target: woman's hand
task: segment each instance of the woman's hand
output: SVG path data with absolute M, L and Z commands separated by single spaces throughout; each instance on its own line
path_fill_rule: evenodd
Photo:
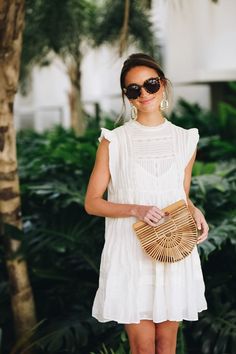
M 165 214 L 162 210 L 155 206 L 151 206 L 137 205 L 135 209 L 134 216 L 136 216 L 138 219 L 143 221 L 150 225 L 155 227 L 158 223 L 165 215 Z
M 195 221 L 197 225 L 198 230 L 201 231 L 201 232 L 198 238 L 197 243 L 198 244 L 199 244 L 206 240 L 208 236 L 209 227 L 201 210 L 195 207 L 194 208 L 192 214 Z

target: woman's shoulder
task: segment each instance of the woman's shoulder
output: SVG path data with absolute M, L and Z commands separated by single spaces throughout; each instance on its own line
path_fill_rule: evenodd
M 196 128 L 189 128 L 187 129 L 177 125 L 171 123 L 172 129 L 174 130 L 176 139 L 176 145 L 180 154 L 180 156 L 185 168 L 193 155 L 196 148 L 199 140 L 199 136 L 198 129 Z
M 177 134 L 183 137 L 187 137 L 185 138 L 196 136 L 194 137 L 199 137 L 199 133 L 198 128 L 192 127 L 194 128 L 185 128 L 181 126 L 179 126 L 171 122 L 170 123 L 172 128 L 175 132 Z
M 116 140 L 119 136 L 124 130 L 124 125 L 120 126 L 119 126 L 112 129 L 104 128 L 106 127 L 101 127 L 101 133 L 98 139 L 100 143 L 103 137 L 109 141 L 111 142 L 112 141 Z

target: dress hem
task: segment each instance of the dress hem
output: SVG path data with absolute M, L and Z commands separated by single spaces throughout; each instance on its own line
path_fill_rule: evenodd
M 200 309 L 197 314 L 196 317 L 189 318 L 184 316 L 176 318 L 174 317 L 163 318 L 163 319 L 156 321 L 153 320 L 153 318 L 144 317 L 140 317 L 138 321 L 129 322 L 116 319 L 109 318 L 105 318 L 99 314 L 94 313 L 92 316 L 93 317 L 99 322 L 104 323 L 113 321 L 118 323 L 119 324 L 139 324 L 141 320 L 151 320 L 155 323 L 161 323 L 167 321 L 173 321 L 177 322 L 186 321 L 197 321 L 198 319 L 198 313 L 207 310 L 207 307 L 204 307 Z

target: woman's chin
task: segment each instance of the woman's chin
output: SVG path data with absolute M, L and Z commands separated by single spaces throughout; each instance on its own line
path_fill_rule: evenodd
M 159 106 L 153 105 L 148 105 L 144 107 L 140 107 L 139 111 L 141 112 L 148 113 L 155 113 L 159 112 L 160 108 L 159 110 Z

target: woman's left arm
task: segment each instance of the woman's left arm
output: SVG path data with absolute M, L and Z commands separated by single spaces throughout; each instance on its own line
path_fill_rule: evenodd
M 196 222 L 198 230 L 202 230 L 197 242 L 198 244 L 206 240 L 208 235 L 209 227 L 201 210 L 194 206 L 194 205 L 190 199 L 189 196 L 191 181 L 192 173 L 192 169 L 195 161 L 196 155 L 196 150 L 192 157 L 185 169 L 184 184 L 184 189 L 186 194 L 188 207 L 192 215 Z

